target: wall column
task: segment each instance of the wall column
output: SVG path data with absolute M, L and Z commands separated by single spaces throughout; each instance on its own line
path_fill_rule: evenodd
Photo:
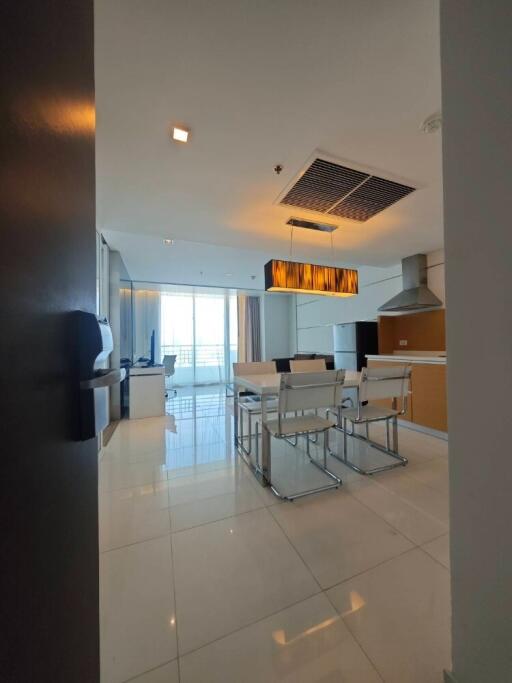
M 510 542 L 512 465 L 511 427 L 512 363 L 512 196 L 510 185 L 512 162 L 511 127 L 512 93 L 512 10 L 509 0 L 441 0 L 444 208 L 447 312 L 448 400 L 450 460 L 453 679 L 460 683 L 512 681 L 512 546 Z

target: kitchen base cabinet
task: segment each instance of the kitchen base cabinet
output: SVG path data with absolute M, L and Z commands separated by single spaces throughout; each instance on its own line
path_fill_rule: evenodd
M 447 431 L 446 373 L 446 365 L 413 364 L 412 369 L 412 379 L 413 393 L 412 397 L 414 422 L 423 426 L 445 432 Z

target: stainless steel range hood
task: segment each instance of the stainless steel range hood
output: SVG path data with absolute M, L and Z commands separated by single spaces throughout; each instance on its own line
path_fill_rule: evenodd
M 403 290 L 391 299 L 378 308 L 380 312 L 407 312 L 416 311 L 429 308 L 442 306 L 440 299 L 431 292 L 427 286 L 427 260 L 425 254 L 416 254 L 402 260 L 402 272 Z

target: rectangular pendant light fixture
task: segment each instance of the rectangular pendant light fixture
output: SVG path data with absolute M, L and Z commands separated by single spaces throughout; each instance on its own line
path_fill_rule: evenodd
M 358 294 L 358 270 L 280 260 L 271 260 L 265 264 L 265 290 L 272 292 L 292 292 L 306 294 L 314 294 L 339 297 L 348 297 Z

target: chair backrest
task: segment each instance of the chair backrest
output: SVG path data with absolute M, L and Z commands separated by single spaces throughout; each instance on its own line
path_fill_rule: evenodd
M 175 364 L 177 356 L 178 355 L 173 354 L 169 355 L 163 355 L 163 362 L 165 375 L 170 376 L 175 374 Z
M 324 358 L 317 358 L 319 359 L 303 360 L 290 360 L 290 370 L 292 373 L 305 372 L 321 372 L 326 370 L 326 362 Z
M 331 370 L 322 372 L 306 373 L 302 372 L 285 374 L 281 375 L 281 380 L 279 398 L 279 414 L 295 411 L 333 407 L 341 404 L 341 396 L 345 373 L 345 370 Z
M 359 399 L 361 403 L 367 401 L 392 398 L 397 398 L 406 399 L 408 394 L 411 374 L 411 366 L 390 366 L 392 367 L 362 368 L 359 387 Z
M 243 376 L 259 374 L 272 374 L 276 373 L 276 365 L 275 361 L 267 361 L 263 362 L 237 362 L 233 363 L 233 376 Z

